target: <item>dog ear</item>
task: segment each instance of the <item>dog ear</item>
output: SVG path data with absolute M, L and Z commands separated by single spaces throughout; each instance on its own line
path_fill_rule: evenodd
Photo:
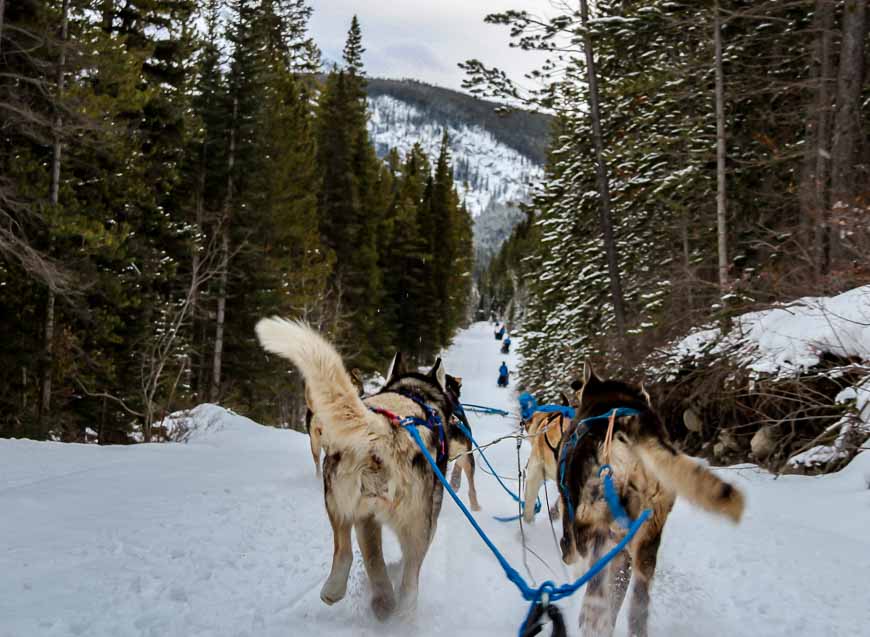
M 651 398 L 649 394 L 645 389 L 644 384 L 642 381 L 640 384 L 640 392 L 643 397 L 648 405 L 651 407 Z
M 396 376 L 407 373 L 404 357 L 401 351 L 397 351 L 392 360 L 386 375 L 387 382 L 389 382 Z
M 440 357 L 438 356 L 428 375 L 437 382 L 441 389 L 446 391 L 446 372 L 444 366 Z
M 595 372 L 589 359 L 588 358 L 584 361 L 583 378 L 583 384 L 584 386 L 601 382 L 601 380 Z

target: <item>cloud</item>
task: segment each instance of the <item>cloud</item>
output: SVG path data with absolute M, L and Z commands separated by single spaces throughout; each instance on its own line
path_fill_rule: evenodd
M 351 18 L 355 13 L 360 20 L 366 51 L 364 61 L 369 75 L 387 77 L 410 77 L 456 89 L 460 88 L 464 75 L 456 64 L 476 57 L 489 65 L 497 65 L 518 80 L 542 61 L 542 56 L 509 48 L 508 29 L 483 23 L 486 14 L 510 8 L 526 9 L 539 14 L 547 14 L 550 5 L 548 0 L 317 0 L 311 0 L 314 11 L 310 28 L 315 39 L 330 59 L 340 59 L 340 54 Z

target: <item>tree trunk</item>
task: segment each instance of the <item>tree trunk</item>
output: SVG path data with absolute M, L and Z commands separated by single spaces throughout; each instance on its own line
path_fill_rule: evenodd
M 204 341 L 199 341 L 199 332 L 198 327 L 201 315 L 200 308 L 200 270 L 203 266 L 200 252 L 202 248 L 201 241 L 204 235 L 204 202 L 207 150 L 204 142 L 201 160 L 201 166 L 196 195 L 195 224 L 198 239 L 194 242 L 192 256 L 192 292 L 190 313 L 191 319 L 191 329 L 193 336 L 193 350 L 190 355 L 193 392 L 197 398 L 204 393 L 203 380 L 204 357 L 203 353 Z
M 217 314 L 211 389 L 210 394 L 210 401 L 215 403 L 219 400 L 221 380 L 222 358 L 226 304 L 229 252 L 229 241 L 227 232 L 225 228 L 222 235 L 219 289 L 217 303 Z
M 110 33 L 113 27 L 114 11 L 114 0 L 102 0 L 101 7 L 100 7 L 102 22 L 102 30 L 106 33 Z
M 691 270 L 690 247 L 688 228 L 688 212 L 684 207 L 680 219 L 680 230 L 685 281 L 686 281 L 686 297 L 688 308 L 691 311 L 694 307 L 693 289 L 694 277 Z
M 5 0 L 0 0 L 0 53 L 2 53 L 2 41 L 4 21 L 5 5 Z
M 600 222 L 604 241 L 609 273 L 611 294 L 617 331 L 622 342 L 626 333 L 623 297 L 617 252 L 613 230 L 608 178 L 604 161 L 603 141 L 600 122 L 600 113 L 598 99 L 598 90 L 592 39 L 588 26 L 589 17 L 587 0 L 580 0 L 581 18 L 584 30 L 584 43 L 589 89 L 589 98 L 594 142 L 596 154 L 596 172 L 601 203 L 600 214 Z
M 68 35 L 68 10 L 69 0 L 63 0 L 61 11 L 61 30 L 60 47 L 56 78 L 56 113 L 53 123 L 53 153 L 50 192 L 50 204 L 53 210 L 57 208 L 59 200 L 59 188 L 62 150 L 61 133 L 62 122 L 61 111 L 61 102 L 64 91 L 64 73 L 66 58 L 66 43 Z M 41 396 L 39 414 L 40 427 L 44 429 L 46 420 L 50 416 L 54 349 L 53 342 L 55 323 L 55 291 L 49 287 L 46 308 L 44 338 L 45 363 L 43 371 Z
M 715 88 L 717 143 L 717 197 L 716 202 L 717 216 L 718 273 L 720 292 L 723 296 L 727 293 L 728 286 L 727 218 L 726 197 L 726 145 L 724 95 L 724 80 L 722 46 L 719 4 L 717 0 L 714 7 L 714 37 L 715 59 Z
M 843 12 L 841 45 L 832 151 L 831 192 L 831 205 L 834 210 L 846 211 L 852 205 L 859 190 L 857 161 L 863 140 L 862 133 L 861 93 L 864 74 L 865 44 L 867 13 L 867 0 L 846 0 Z M 829 229 L 823 257 L 823 271 L 827 270 L 839 244 L 837 234 Z
M 826 195 L 830 171 L 830 130 L 832 99 L 831 83 L 833 76 L 833 37 L 835 0 L 816 0 L 813 22 L 814 40 L 811 65 L 811 80 L 815 86 L 815 98 L 808 114 L 807 121 L 804 162 L 801 180 L 801 221 L 805 230 L 804 235 L 811 242 L 809 252 L 812 256 L 816 270 L 821 271 L 823 238 L 829 220 Z
M 229 252 L 229 229 L 234 193 L 234 185 L 233 172 L 235 160 L 236 134 L 236 128 L 238 113 L 238 95 L 233 97 L 233 107 L 231 123 L 227 165 L 228 174 L 227 181 L 227 188 L 220 231 L 222 236 L 221 243 L 221 256 L 215 342 L 210 397 L 210 401 L 214 403 L 218 401 L 220 394 L 222 359 L 228 276 Z

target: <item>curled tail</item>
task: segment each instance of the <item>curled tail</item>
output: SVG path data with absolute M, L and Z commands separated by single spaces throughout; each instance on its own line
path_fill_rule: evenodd
M 373 426 L 383 425 L 381 418 L 373 417 L 362 401 L 350 375 L 345 368 L 340 355 L 330 343 L 304 322 L 273 318 L 259 320 L 255 328 L 259 341 L 265 350 L 288 359 L 302 372 L 306 385 L 306 401 L 315 415 L 324 425 L 324 433 L 328 433 L 330 440 L 340 444 L 343 439 L 353 438 L 361 442 Z
M 744 497 L 740 491 L 685 455 L 667 448 L 654 438 L 637 444 L 634 449 L 644 466 L 668 489 L 685 498 L 697 506 L 713 513 L 727 517 L 736 523 L 740 521 L 744 507 Z

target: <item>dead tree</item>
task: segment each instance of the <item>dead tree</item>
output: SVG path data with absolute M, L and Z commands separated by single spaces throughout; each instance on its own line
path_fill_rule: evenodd
M 717 218 L 718 276 L 719 280 L 720 294 L 724 296 L 728 290 L 729 280 L 727 228 L 726 169 L 726 146 L 724 80 L 721 27 L 719 3 L 717 0 L 714 6 L 715 94 L 716 126 L 717 186 L 717 196 L 716 200 Z
M 836 111 L 834 116 L 833 139 L 831 157 L 831 207 L 844 212 L 854 205 L 859 188 L 859 175 L 857 160 L 863 141 L 863 126 L 861 104 L 865 59 L 865 40 L 867 29 L 867 0 L 846 0 L 843 12 L 840 57 L 837 88 Z M 833 253 L 840 244 L 829 227 L 826 231 L 827 238 L 823 245 L 822 270 L 828 271 Z
M 209 398 L 212 403 L 218 402 L 220 395 L 222 363 L 228 281 L 229 261 L 230 248 L 229 243 L 229 230 L 234 194 L 234 170 L 236 143 L 236 132 L 239 104 L 238 95 L 234 95 L 232 117 L 229 135 L 229 143 L 227 163 L 227 189 L 224 201 L 222 220 L 219 229 L 221 236 L 221 250 L 219 283 L 214 351 L 211 387 Z
M 68 18 L 69 0 L 63 0 L 61 10 L 60 46 L 56 78 L 56 112 L 52 126 L 53 148 L 50 193 L 50 207 L 56 211 L 59 201 L 59 197 L 62 145 L 61 135 L 62 121 L 61 107 L 64 91 L 64 79 L 66 60 L 66 45 L 68 37 Z M 45 358 L 42 379 L 41 396 L 39 410 L 39 422 L 42 427 L 50 413 L 54 349 L 55 309 L 56 295 L 50 286 L 47 292 L 47 297 L 44 332 L 44 352 Z
M 834 60 L 833 49 L 835 0 L 816 0 L 812 26 L 813 38 L 811 69 L 811 81 L 815 86 L 815 95 L 807 115 L 806 142 L 802 171 L 800 201 L 802 222 L 806 230 L 803 234 L 811 244 L 810 252 L 816 270 L 822 270 L 824 229 L 829 223 L 827 192 L 830 175 L 830 154 L 833 69 Z

